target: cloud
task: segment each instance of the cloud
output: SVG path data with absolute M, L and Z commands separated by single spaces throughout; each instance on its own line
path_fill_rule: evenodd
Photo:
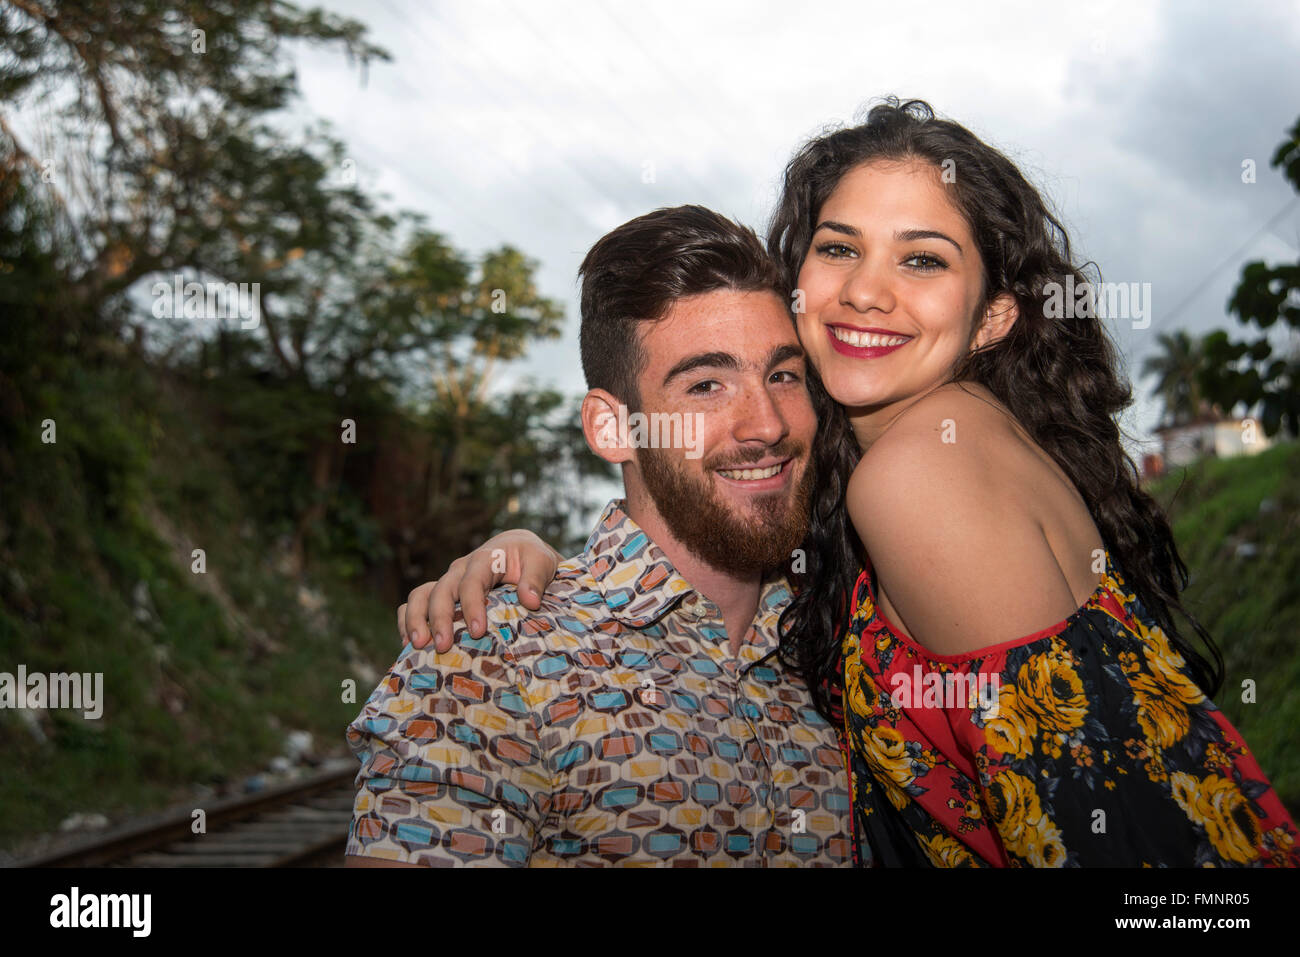
M 655 207 L 696 201 L 761 228 L 775 198 L 782 167 L 796 146 L 828 123 L 847 121 L 868 98 L 887 93 L 921 97 L 1009 153 L 1059 209 L 1078 248 L 1115 281 L 1153 283 L 1156 315 L 1150 330 L 1115 329 L 1133 370 L 1163 328 L 1229 325 L 1222 308 L 1240 267 L 1232 261 L 1171 321 L 1161 319 L 1290 197 L 1266 160 L 1300 109 L 1300 22 L 1294 3 L 1256 3 L 1248 9 L 1171 2 L 1155 6 L 1120 3 L 1046 9 L 1035 3 L 903 5 L 669 2 L 635 7 L 596 2 L 535 5 L 518 0 L 430 6 L 385 0 L 333 0 L 325 6 L 365 22 L 396 61 L 372 66 L 366 88 L 336 55 L 304 49 L 299 59 L 307 110 L 330 117 L 396 204 L 421 209 L 460 246 L 477 252 L 510 241 L 541 262 L 541 290 L 567 303 L 569 318 L 564 341 L 538 349 L 520 372 L 569 391 L 582 390 L 577 348 L 576 265 L 603 231 Z M 1254 243 L 1246 256 L 1293 254 L 1294 226 Z M 1156 409 L 1145 399 L 1134 417 L 1142 428 L 1153 424 Z M 1241 184 L 1240 163 L 1257 160 L 1258 183 Z

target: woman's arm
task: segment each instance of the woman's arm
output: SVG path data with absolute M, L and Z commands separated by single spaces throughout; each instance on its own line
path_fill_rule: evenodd
M 424 583 L 410 592 L 407 601 L 398 608 L 398 636 L 418 649 L 425 647 L 432 637 L 437 652 L 449 651 L 453 643 L 452 621 L 458 601 L 471 636 L 478 637 L 484 633 L 486 593 L 502 583 L 516 584 L 521 604 L 532 610 L 539 608 L 542 593 L 552 580 L 563 557 L 531 531 L 509 530 L 495 536 L 466 556 L 456 559 L 440 579 Z

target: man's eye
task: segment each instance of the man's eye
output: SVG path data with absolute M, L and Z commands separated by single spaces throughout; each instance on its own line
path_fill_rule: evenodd
M 721 384 L 714 380 L 705 380 L 691 386 L 687 392 L 691 394 L 707 394 L 711 392 L 716 391 L 713 387 L 721 388 Z
M 796 370 L 780 370 L 772 374 L 772 379 L 779 382 L 790 383 L 801 381 L 802 376 Z

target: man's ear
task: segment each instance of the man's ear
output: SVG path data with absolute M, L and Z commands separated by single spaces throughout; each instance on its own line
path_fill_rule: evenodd
M 620 417 L 619 410 L 626 407 L 609 392 L 601 389 L 591 389 L 584 398 L 581 407 L 581 417 L 584 436 L 593 453 L 612 464 L 621 464 L 634 460 L 633 450 L 628 446 L 626 431 L 627 411 Z
M 1007 334 L 1020 315 L 1017 299 L 1009 292 L 1002 292 L 992 298 L 985 309 L 982 321 L 976 333 L 972 347 L 978 349 L 997 341 Z

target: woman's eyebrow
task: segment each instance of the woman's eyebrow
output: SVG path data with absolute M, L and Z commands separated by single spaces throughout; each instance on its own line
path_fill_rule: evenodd
M 945 241 L 953 245 L 959 255 L 964 255 L 964 251 L 959 243 L 947 234 L 938 230 L 930 229 L 913 228 L 894 232 L 895 241 L 906 242 L 913 242 L 925 239 L 936 239 Z M 823 229 L 855 238 L 861 238 L 861 231 L 852 225 L 832 220 L 827 220 L 818 224 L 814 233 Z
M 841 233 L 856 238 L 860 237 L 860 232 L 853 226 L 836 221 L 830 220 L 826 220 L 816 226 L 814 233 L 823 229 L 827 229 L 834 232 Z
M 964 254 L 961 245 L 955 240 L 941 231 L 930 229 L 909 229 L 895 232 L 895 239 L 904 242 L 913 242 L 924 239 L 936 239 L 945 241 L 953 245 L 960 254 Z

